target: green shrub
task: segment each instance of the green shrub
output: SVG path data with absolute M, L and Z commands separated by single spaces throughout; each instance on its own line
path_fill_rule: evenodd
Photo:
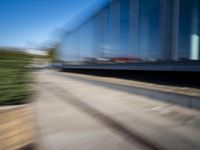
M 29 84 L 31 80 L 30 74 L 30 70 L 28 67 L 31 61 L 31 56 L 28 55 L 22 52 L 17 51 L 1 50 L 0 51 L 0 105 L 4 105 L 21 104 L 28 102 L 28 100 L 30 100 L 31 91 L 29 85 Z

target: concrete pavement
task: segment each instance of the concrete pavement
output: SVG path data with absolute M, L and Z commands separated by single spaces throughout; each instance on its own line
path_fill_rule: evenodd
M 38 95 L 35 107 L 38 132 L 38 149 L 72 149 L 76 150 L 81 149 L 150 149 L 200 149 L 200 115 L 199 111 L 184 108 L 166 103 L 155 101 L 154 100 L 144 96 L 140 96 L 125 92 L 88 83 L 84 81 L 74 79 L 65 72 L 65 76 L 60 76 L 53 71 L 43 71 L 37 74 L 38 78 L 38 82 L 36 86 L 38 91 Z
M 149 148 L 142 145 L 136 141 L 134 144 L 127 141 L 126 137 L 120 136 L 111 129 L 81 110 L 67 103 L 58 97 L 53 93 L 46 88 L 46 86 L 38 86 L 38 91 L 39 91 L 36 104 L 35 106 L 37 127 L 37 149 L 40 150 L 101 150 L 119 150 L 123 149 L 130 150 L 147 149 Z M 67 100 L 69 95 L 66 95 Z

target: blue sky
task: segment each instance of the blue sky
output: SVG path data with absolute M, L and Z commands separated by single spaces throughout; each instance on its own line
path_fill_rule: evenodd
M 22 47 L 37 47 L 41 45 L 46 41 L 53 37 L 56 29 L 65 27 L 70 29 L 74 22 L 78 21 L 81 18 L 86 15 L 93 10 L 95 6 L 103 4 L 107 0 L 0 0 L 0 46 Z

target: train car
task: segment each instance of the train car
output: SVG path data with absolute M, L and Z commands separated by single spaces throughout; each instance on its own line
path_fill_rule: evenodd
M 74 29 L 65 35 L 60 45 L 59 52 L 59 56 L 63 63 L 63 68 L 78 69 L 100 69 L 123 70 L 143 70 L 180 71 L 185 71 L 200 72 L 200 0 L 118 0 L 114 0 L 96 11 L 82 23 Z

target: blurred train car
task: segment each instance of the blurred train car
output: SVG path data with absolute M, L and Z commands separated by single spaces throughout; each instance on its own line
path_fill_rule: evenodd
M 59 56 L 63 63 L 63 68 L 78 69 L 103 69 L 126 70 L 152 70 L 175 71 L 185 71 L 200 72 L 200 0 L 117 0 L 113 0 L 103 7 L 97 10 L 89 17 L 86 20 L 64 36 L 60 45 L 59 52 Z

